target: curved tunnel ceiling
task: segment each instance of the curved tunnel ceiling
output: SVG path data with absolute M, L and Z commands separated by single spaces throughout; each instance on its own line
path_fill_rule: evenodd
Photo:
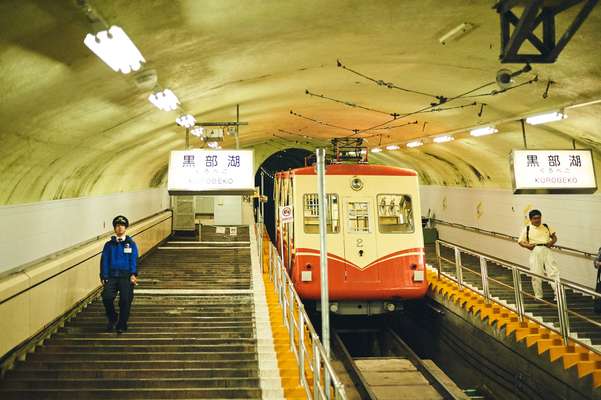
M 241 146 L 256 149 L 257 163 L 284 147 L 312 148 L 334 137 L 349 135 L 348 131 L 321 125 L 291 115 L 289 110 L 338 126 L 361 129 L 385 122 L 390 116 L 307 95 L 305 90 L 387 112 L 407 113 L 428 105 L 433 99 L 426 96 L 389 89 L 337 67 L 336 60 L 367 75 L 416 90 L 451 97 L 493 80 L 498 69 L 506 67 L 516 71 L 523 65 L 499 64 L 499 24 L 493 1 L 297 1 L 240 1 L 98 0 L 91 3 L 112 24 L 122 26 L 147 59 L 146 68 L 156 70 L 161 86 L 174 90 L 187 110 L 203 121 L 234 120 L 236 103 L 241 105 L 241 119 L 250 123 L 241 129 Z M 164 185 L 168 151 L 184 147 L 184 131 L 174 124 L 177 113 L 157 111 L 146 99 L 150 91 L 137 89 L 133 77 L 113 72 L 83 45 L 83 38 L 93 28 L 73 1 L 15 0 L 0 3 L 0 138 L 0 205 L 135 190 Z M 455 100 L 448 107 L 478 102 L 477 106 L 417 114 L 397 121 L 419 123 L 366 134 L 370 145 L 384 144 L 399 143 L 417 137 L 435 134 L 601 98 L 601 7 L 596 7 L 554 64 L 535 64 L 532 71 L 516 78 L 516 85 L 538 76 L 538 81 L 498 95 Z M 424 184 L 511 187 L 508 158 L 511 149 L 523 147 L 520 123 L 510 122 L 496 125 L 501 132 L 486 138 L 464 138 L 448 143 L 370 155 L 370 161 L 415 168 Z M 573 145 L 594 148 L 598 172 L 601 147 L 601 104 L 569 109 L 569 119 L 542 126 L 526 126 L 529 148 L 569 148 Z M 441 46 L 437 38 L 462 22 L 471 22 L 475 29 L 457 40 Z M 557 32 L 562 32 L 576 14 L 577 8 L 559 16 Z M 280 133 L 278 129 L 298 132 L 316 140 Z M 542 98 L 548 79 L 554 80 L 547 98 Z M 494 85 L 475 93 L 490 93 Z M 479 117 L 480 103 L 487 103 Z M 234 146 L 230 138 L 225 145 Z

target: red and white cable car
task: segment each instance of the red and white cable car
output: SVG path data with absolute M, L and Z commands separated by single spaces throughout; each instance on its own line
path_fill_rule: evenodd
M 417 173 L 413 170 L 379 165 L 356 164 L 332 164 L 326 166 L 326 184 L 327 200 L 326 211 L 330 310 L 342 314 L 375 314 L 396 310 L 404 300 L 424 297 L 427 289 Z M 296 289 L 303 300 L 313 302 L 320 299 L 320 253 L 319 216 L 316 167 L 304 167 L 276 173 L 274 188 L 277 248 L 283 250 L 283 258 Z M 292 223 L 280 224 L 279 206 L 293 206 L 294 218 Z

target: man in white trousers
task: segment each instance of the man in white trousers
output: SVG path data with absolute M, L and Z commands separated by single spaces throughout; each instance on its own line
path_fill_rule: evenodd
M 556 232 L 546 224 L 542 223 L 542 213 L 538 210 L 531 210 L 529 213 L 530 224 L 524 227 L 518 240 L 518 245 L 531 251 L 529 259 L 529 264 L 531 272 L 541 275 L 546 276 L 555 281 L 559 275 L 559 269 L 554 257 L 550 249 L 557 241 Z M 532 277 L 532 285 L 536 299 L 543 299 L 542 280 L 539 278 Z M 551 285 L 554 291 L 554 301 L 556 301 L 555 294 L 555 285 L 553 282 Z

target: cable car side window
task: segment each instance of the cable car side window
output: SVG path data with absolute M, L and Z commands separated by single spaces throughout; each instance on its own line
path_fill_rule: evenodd
M 377 197 L 378 223 L 380 233 L 390 233 L 394 234 L 403 233 L 412 233 L 415 231 L 414 224 L 414 220 L 412 202 L 411 196 L 400 194 L 379 194 Z
M 308 234 L 319 234 L 319 201 L 318 194 L 314 193 L 307 193 L 303 195 L 303 210 L 304 232 Z M 327 234 L 331 234 L 340 232 L 339 210 L 339 199 L 337 194 L 330 194 L 325 195 L 327 196 L 326 215 Z
M 369 202 L 365 201 L 348 201 L 348 213 L 347 217 L 348 221 L 348 232 L 351 233 L 367 233 L 370 231 L 369 214 Z

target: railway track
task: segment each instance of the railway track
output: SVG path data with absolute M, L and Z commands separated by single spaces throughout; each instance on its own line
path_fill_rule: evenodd
M 332 345 L 337 358 L 343 363 L 362 399 L 377 400 L 429 400 L 448 399 L 461 400 L 479 398 L 468 396 L 437 367 L 432 361 L 420 359 L 402 339 L 393 331 L 389 327 L 385 327 L 374 329 L 340 329 L 332 332 Z

